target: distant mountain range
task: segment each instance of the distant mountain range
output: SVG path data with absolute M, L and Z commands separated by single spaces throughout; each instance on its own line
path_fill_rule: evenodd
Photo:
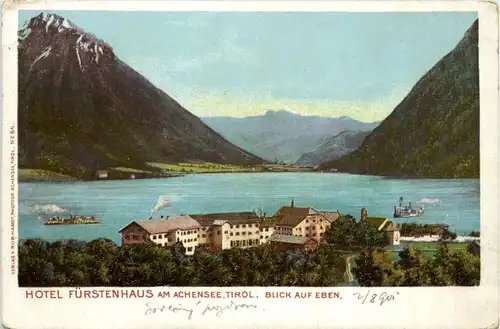
M 44 169 L 80 178 L 90 177 L 98 170 L 110 167 L 149 168 L 144 162 L 165 162 L 202 161 L 239 164 L 254 164 L 264 162 L 260 158 L 230 143 L 137 72 L 117 57 L 110 45 L 78 27 L 68 20 L 58 15 L 43 13 L 30 19 L 24 27 L 19 30 L 19 164 L 20 168 Z
M 269 161 L 281 161 L 289 163 L 294 163 L 306 153 L 315 151 L 325 139 L 334 136 L 343 131 L 370 131 L 377 126 L 379 122 L 369 123 L 361 122 L 345 116 L 339 117 L 305 116 L 282 110 L 268 110 L 263 115 L 259 115 L 240 118 L 228 117 L 209 117 L 201 118 L 204 122 L 234 144 Z
M 370 134 L 371 131 L 344 131 L 336 135 L 325 138 L 321 144 L 314 151 L 304 154 L 295 162 L 300 165 L 305 165 L 310 164 L 315 165 L 319 165 L 323 163 L 337 159 L 356 150 L 361 144 L 366 136 Z
M 478 45 L 478 21 L 476 20 L 455 48 L 445 56 L 419 80 L 407 96 L 394 110 L 364 141 L 358 150 L 337 160 L 322 165 L 320 169 L 334 168 L 344 172 L 379 175 L 423 177 L 479 177 L 479 94 Z

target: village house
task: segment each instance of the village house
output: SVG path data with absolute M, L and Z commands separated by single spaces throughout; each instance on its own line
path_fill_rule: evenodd
M 108 178 L 108 172 L 105 170 L 97 170 L 95 176 L 96 174 L 96 178 L 100 179 L 104 179 Z
M 260 244 L 266 244 L 269 240 L 269 238 L 273 235 L 274 231 L 274 227 L 276 222 L 276 218 L 272 217 L 269 218 L 265 217 L 265 213 L 262 221 L 260 225 Z
M 276 218 L 274 232 L 279 235 L 289 235 L 306 237 L 315 239 L 319 242 L 322 242 L 325 231 L 329 228 L 331 224 L 341 216 L 339 211 L 332 212 L 326 211 L 319 211 L 309 207 L 295 207 L 293 199 L 291 205 L 281 207 L 273 217 Z
M 449 225 L 447 224 L 442 224 L 436 223 L 438 224 L 430 224 L 424 225 L 425 232 L 416 232 L 413 236 L 417 238 L 427 239 L 432 240 L 439 240 L 443 234 L 444 233 L 449 230 Z
M 308 237 L 289 235 L 285 235 L 273 234 L 269 239 L 270 244 L 277 246 L 278 250 L 283 251 L 297 249 L 305 251 L 311 251 L 315 250 L 318 246 L 319 242 L 315 239 Z
M 375 228 L 379 231 L 383 231 L 387 232 L 388 240 L 389 245 L 400 245 L 400 233 L 396 224 L 385 217 L 380 217 L 368 216 L 367 208 L 362 208 L 361 213 L 360 222 Z
M 131 223 L 119 231 L 122 236 L 122 245 L 143 243 L 149 240 L 157 244 L 165 246 L 171 246 L 180 241 L 186 250 L 186 255 L 192 255 L 198 243 L 198 232 L 201 227 L 199 223 L 190 217 L 182 216 L 170 216 L 165 219 L 137 220 Z
M 254 212 L 236 212 L 232 213 L 222 213 L 204 214 L 188 215 L 198 222 L 202 228 L 199 235 L 199 244 L 211 250 L 223 250 L 235 247 L 245 248 L 254 247 L 260 245 L 260 226 L 262 219 Z

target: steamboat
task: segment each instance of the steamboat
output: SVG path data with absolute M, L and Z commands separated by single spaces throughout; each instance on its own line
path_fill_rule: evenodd
M 68 217 L 64 217 L 54 216 L 48 219 L 44 224 L 45 225 L 65 225 L 86 224 L 96 224 L 101 223 L 93 216 L 75 216 L 71 215 Z
M 400 197 L 399 202 L 399 206 L 394 206 L 394 218 L 403 218 L 418 217 L 423 215 L 424 213 L 424 208 L 423 204 L 416 208 L 412 207 L 412 205 L 410 201 L 408 205 L 404 206 L 403 205 L 403 197 Z

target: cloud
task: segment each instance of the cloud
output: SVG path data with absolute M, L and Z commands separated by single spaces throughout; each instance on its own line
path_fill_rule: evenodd
M 274 98 L 268 95 L 256 95 L 223 91 L 203 91 L 186 88 L 172 88 L 169 93 L 185 107 L 194 114 L 201 117 L 208 116 L 226 116 L 241 117 L 261 114 L 269 109 L 283 109 L 305 115 L 317 115 L 333 117 L 342 116 L 349 116 L 355 119 L 366 122 L 380 121 L 386 118 L 403 98 L 408 90 L 404 88 L 399 88 L 387 95 L 373 101 L 357 100 L 306 99 Z

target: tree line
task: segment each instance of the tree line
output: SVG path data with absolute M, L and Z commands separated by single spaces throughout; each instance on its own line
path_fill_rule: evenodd
M 336 286 L 342 283 L 345 270 L 345 259 L 331 247 L 321 246 L 314 251 L 309 253 L 299 250 L 278 252 L 272 244 L 246 249 L 234 248 L 217 252 L 210 252 L 199 250 L 192 256 L 186 256 L 184 247 L 179 243 L 173 246 L 160 246 L 153 243 L 119 246 L 109 239 L 98 239 L 87 243 L 73 240 L 50 242 L 37 239 L 21 241 L 19 248 L 19 286 L 24 287 L 91 286 L 120 286 L 124 287 L 139 286 Z
M 354 270 L 356 278 L 361 286 L 475 286 L 480 284 L 480 257 L 466 250 L 450 250 L 446 243 L 441 243 L 435 255 L 426 258 L 420 250 L 413 248 L 406 248 L 399 253 L 399 260 L 391 262 L 387 251 L 382 249 L 364 249 L 356 259 L 356 266 Z

